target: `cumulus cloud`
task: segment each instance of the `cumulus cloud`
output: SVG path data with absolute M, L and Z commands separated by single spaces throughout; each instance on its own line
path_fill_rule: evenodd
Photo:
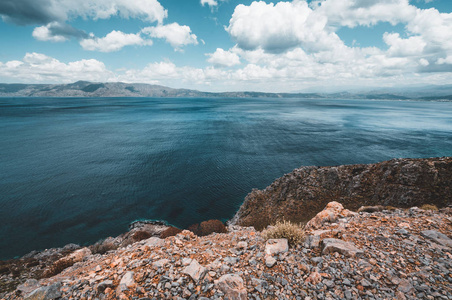
M 116 31 L 114 30 L 102 38 L 93 37 L 82 40 L 80 44 L 85 50 L 105 52 L 111 52 L 118 51 L 126 46 L 135 45 L 149 45 L 153 44 L 151 40 L 145 40 L 138 34 L 127 34 L 120 31 Z
M 214 53 L 205 54 L 210 57 L 206 60 L 210 63 L 215 65 L 216 66 L 225 66 L 229 67 L 240 64 L 240 60 L 239 56 L 235 53 L 230 51 L 226 51 L 223 49 L 219 48 L 218 47 Z
M 447 65 L 452 54 L 452 14 L 441 13 L 434 9 L 420 9 L 410 4 L 408 0 L 319 0 L 308 3 L 304 0 L 290 2 L 280 2 L 276 4 L 255 1 L 248 5 L 237 5 L 226 30 L 236 43 L 234 53 L 247 63 L 244 68 L 237 71 L 241 78 L 248 78 L 255 81 L 260 71 L 265 79 L 270 73 L 275 78 L 306 80 L 325 80 L 334 78 L 336 82 L 353 78 L 391 78 L 431 72 L 449 72 Z M 405 25 L 405 33 L 387 32 L 380 36 L 388 46 L 387 50 L 374 47 L 363 48 L 345 45 L 335 32 L 342 27 L 373 26 L 380 22 Z
M 198 43 L 196 35 L 191 33 L 190 27 L 185 25 L 180 25 L 177 23 L 170 23 L 172 24 L 154 26 L 152 27 L 147 27 L 142 30 L 142 32 L 154 38 L 161 38 L 166 40 L 171 46 L 177 50 L 179 50 L 184 46 L 191 44 L 197 45 Z
M 31 82 L 73 82 L 79 80 L 105 81 L 112 77 L 113 73 L 108 70 L 102 62 L 94 59 L 84 59 L 67 63 L 63 63 L 56 59 L 39 53 L 27 53 L 21 61 L 11 61 L 4 63 L 0 63 L 0 77 L 12 79 L 15 78 L 20 81 Z
M 409 0 L 380 0 L 376 1 L 368 0 L 317 0 L 310 3 L 311 7 L 316 10 L 316 14 L 325 16 L 328 20 L 328 25 L 333 26 L 343 26 L 354 27 L 358 25 L 363 25 L 368 26 L 376 24 L 379 22 L 388 22 L 394 25 L 401 22 L 406 22 L 413 18 L 416 12 L 416 7 L 409 4 Z
M 388 51 L 388 55 L 393 56 L 399 56 L 403 57 L 408 56 L 421 55 L 423 52 L 427 44 L 426 43 L 421 36 L 412 36 L 408 38 L 404 39 L 401 38 L 399 33 L 386 33 L 383 35 L 383 39 L 387 45 L 391 46 Z
M 52 22 L 44 26 L 37 27 L 34 29 L 32 34 L 35 39 L 42 41 L 62 42 L 67 40 L 73 37 L 79 39 L 86 38 L 89 36 L 85 32 L 74 28 L 67 24 L 63 24 L 56 22 Z
M 2 0 L 0 3 L 0 15 L 4 21 L 22 25 L 27 25 L 34 24 L 45 25 L 55 21 L 60 22 L 64 22 L 72 18 L 80 17 L 84 18 L 101 19 L 106 19 L 111 17 L 117 15 L 123 18 L 140 18 L 152 22 L 156 21 L 160 23 L 167 17 L 167 12 L 157 0 L 138 0 L 134 1 L 126 0 L 100 0 L 96 1 L 86 0 L 80 0 L 76 1 L 68 0 Z
M 107 19 L 113 16 L 118 16 L 122 18 L 137 18 L 145 21 L 162 23 L 167 16 L 167 12 L 157 0 L 138 0 L 134 1 L 124 0 L 97 0 L 99 1 L 83 0 L 74 1 L 70 0 L 2 0 L 0 3 L 0 15 L 3 21 L 21 25 L 30 25 L 37 24 L 42 26 L 36 27 L 33 32 L 33 37 L 41 41 L 63 42 L 71 38 L 83 39 L 87 39 L 88 35 L 83 31 L 74 28 L 66 23 L 78 17 L 95 20 L 100 19 Z M 96 48 L 94 41 L 84 42 L 90 48 Z
M 218 5 L 218 2 L 215 0 L 201 0 L 200 2 L 202 6 L 207 5 L 210 7 L 214 7 Z
M 280 2 L 275 5 L 273 3 L 267 4 L 262 1 L 258 2 L 253 2 L 250 6 L 240 5 L 236 7 L 226 30 L 237 43 L 238 47 L 247 50 L 253 50 L 258 48 L 262 48 L 269 52 L 282 52 L 293 47 L 300 46 L 307 48 L 313 51 L 318 51 L 334 47 L 343 43 L 334 32 L 328 32 L 325 28 L 327 22 L 327 18 L 323 16 L 315 14 L 305 1 L 285 2 Z

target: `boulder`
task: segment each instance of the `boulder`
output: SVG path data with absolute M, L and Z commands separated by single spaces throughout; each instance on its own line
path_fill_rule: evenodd
M 195 282 L 197 282 L 203 278 L 207 270 L 206 268 L 201 265 L 194 259 L 193 259 L 189 265 L 183 269 L 182 273 L 189 275 Z
M 234 300 L 243 300 L 247 299 L 247 292 L 244 283 L 243 279 L 239 276 L 234 274 L 227 274 L 220 277 L 216 283 L 216 287 L 222 291 L 225 295 L 225 299 Z
M 339 217 L 347 217 L 356 214 L 344 208 L 340 203 L 335 201 L 328 203 L 326 207 L 307 223 L 306 229 L 317 229 L 321 228 L 324 224 L 328 222 L 332 223 L 337 221 Z
M 17 287 L 17 290 L 21 292 L 24 295 L 28 294 L 37 289 L 41 287 L 41 286 L 37 280 L 35 279 L 28 279 L 22 284 Z
M 117 292 L 118 294 L 135 286 L 135 282 L 133 277 L 135 272 L 129 271 L 125 273 L 121 279 L 117 289 Z
M 167 259 L 160 259 L 160 260 L 153 262 L 152 265 L 155 269 L 161 268 L 162 267 L 169 263 L 169 260 Z
M 346 242 L 342 240 L 332 238 L 329 238 L 322 240 L 323 249 L 322 252 L 323 255 L 331 253 L 337 252 L 344 255 L 348 257 L 353 257 L 362 255 L 364 252 L 356 247 L 353 243 L 349 242 Z
M 144 243 L 145 246 L 154 247 L 159 247 L 164 246 L 165 243 L 164 240 L 157 237 L 152 237 L 150 238 L 145 240 Z
M 289 248 L 287 239 L 269 239 L 266 243 L 265 250 L 265 254 L 268 255 L 275 255 L 280 253 L 287 252 Z
M 57 283 L 47 286 L 41 287 L 37 289 L 32 292 L 27 296 L 23 299 L 28 300 L 48 300 L 60 298 L 61 296 L 60 287 L 61 289 L 61 283 L 57 282 Z

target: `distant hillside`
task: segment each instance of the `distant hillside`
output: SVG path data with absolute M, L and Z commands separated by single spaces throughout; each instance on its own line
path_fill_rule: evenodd
M 148 97 L 185 98 L 221 97 L 226 98 L 255 98 L 259 97 L 270 98 L 294 98 L 327 99 L 377 99 L 400 100 L 416 99 L 437 101 L 440 100 L 452 101 L 452 86 L 443 86 L 416 88 L 409 90 L 401 88 L 397 89 L 375 90 L 367 92 L 358 92 L 352 93 L 348 92 L 334 93 L 281 93 L 245 92 L 231 92 L 215 93 L 186 89 L 178 89 L 157 85 L 133 83 L 112 82 L 110 83 L 96 83 L 83 81 L 67 84 L 0 84 L 0 97 Z
M 131 84 L 118 82 L 114 83 L 95 83 L 84 81 L 79 81 L 71 84 L 0 84 L 0 97 L 237 97 L 241 98 L 246 97 L 265 97 L 288 98 L 293 97 L 300 98 L 323 98 L 319 94 L 309 93 L 298 93 L 294 94 L 282 93 L 237 92 L 212 93 L 186 89 L 175 89 L 159 85 L 141 84 Z

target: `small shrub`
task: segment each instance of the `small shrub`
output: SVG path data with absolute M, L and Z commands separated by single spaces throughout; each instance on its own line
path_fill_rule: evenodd
M 174 227 L 171 226 L 162 232 L 161 231 L 160 238 L 164 239 L 168 237 L 177 235 L 178 233 L 182 232 L 182 230 L 178 228 Z
M 10 273 L 10 270 L 8 266 L 0 266 L 0 275 L 6 274 Z
M 425 204 L 420 207 L 420 208 L 424 210 L 434 211 L 438 211 L 438 207 L 436 205 L 430 204 Z
M 207 220 L 209 221 L 204 221 L 199 224 L 194 224 L 187 228 L 195 234 L 199 236 L 206 236 L 211 234 L 215 232 L 216 233 L 226 233 L 227 229 L 223 222 L 219 220 Z
M 117 245 L 111 242 L 99 242 L 95 244 L 90 246 L 89 248 L 93 254 L 104 254 L 109 251 L 118 249 L 119 247 L 119 245 Z
M 393 206 L 386 206 L 385 209 L 390 211 L 394 211 L 398 209 L 399 208 L 397 208 Z
M 134 242 L 137 242 L 142 240 L 147 239 L 151 237 L 151 234 L 149 232 L 145 231 L 135 231 L 137 232 L 133 233 L 132 238 Z
M 262 236 L 266 239 L 278 239 L 283 238 L 287 239 L 290 246 L 292 247 L 303 242 L 305 238 L 304 225 L 298 224 L 294 224 L 289 221 L 284 221 L 282 222 L 278 221 L 275 225 L 267 229 L 262 232 Z
M 43 272 L 42 277 L 44 278 L 48 278 L 56 275 L 60 273 L 67 268 L 73 265 L 74 263 L 75 262 L 71 259 L 65 258 L 61 258 L 55 262 L 47 269 Z

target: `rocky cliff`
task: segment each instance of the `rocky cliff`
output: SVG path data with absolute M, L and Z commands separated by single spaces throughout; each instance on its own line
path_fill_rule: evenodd
M 264 190 L 254 190 L 248 195 L 231 223 L 244 226 L 253 226 L 259 229 L 264 228 L 278 220 L 283 219 L 296 222 L 305 222 L 325 207 L 328 202 L 337 201 L 343 204 L 346 208 L 355 210 L 364 205 L 376 205 L 400 207 L 419 206 L 423 204 L 434 204 L 440 208 L 452 204 L 452 158 L 447 156 L 442 158 L 418 159 L 395 159 L 375 164 L 361 165 L 347 165 L 332 167 L 318 167 L 312 166 L 298 168 L 278 179 Z
M 452 292 L 452 240 L 447 236 L 452 230 L 452 209 L 446 208 L 439 211 L 422 210 L 418 208 L 385 210 L 371 213 L 356 213 L 346 210 L 338 203 L 330 203 L 326 209 L 313 218 L 306 230 L 307 237 L 304 242 L 289 247 L 288 240 L 283 238 L 265 240 L 265 235 L 251 227 L 229 226 L 228 232 L 200 237 L 186 230 L 176 235 L 164 239 L 152 237 L 103 254 L 93 253 L 85 247 L 60 258 L 57 262 L 72 260 L 72 265 L 64 265 L 50 278 L 36 278 L 32 272 L 24 275 L 16 289 L 8 293 L 0 290 L 0 298 L 9 300 L 18 299 L 142 299 L 237 300 L 256 299 L 449 299 Z M 4 274 L 0 279 L 6 280 L 14 275 Z

